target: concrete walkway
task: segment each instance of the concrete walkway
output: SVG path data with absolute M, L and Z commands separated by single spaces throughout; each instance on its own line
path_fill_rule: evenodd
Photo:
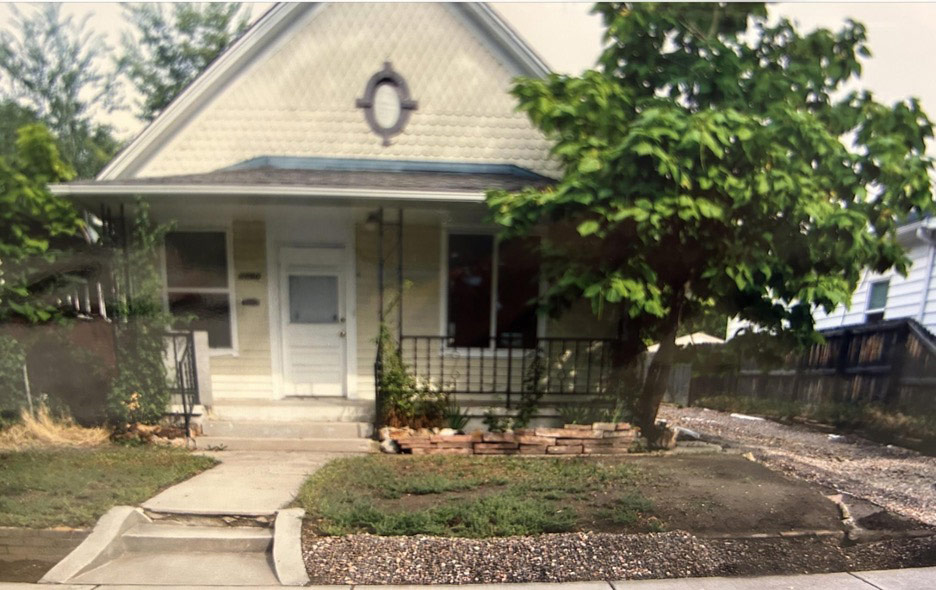
M 202 453 L 220 460 L 221 464 L 190 479 L 165 490 L 142 504 L 143 508 L 154 512 L 205 515 L 270 516 L 290 502 L 307 476 L 339 454 L 311 452 L 223 451 Z
M 361 585 L 309 586 L 305 588 L 324 590 L 532 590 L 927 590 L 936 588 L 936 567 L 930 568 L 793 576 L 775 576 L 744 578 L 706 578 L 612 582 L 589 582 L 554 584 L 502 584 L 443 586 L 365 586 Z M 221 590 L 232 587 L 214 586 L 83 585 L 54 585 L 61 590 L 178 590 L 185 588 L 192 590 Z M 49 590 L 49 585 L 0 583 L 0 590 Z M 236 590 L 271 590 L 282 586 L 237 586 Z

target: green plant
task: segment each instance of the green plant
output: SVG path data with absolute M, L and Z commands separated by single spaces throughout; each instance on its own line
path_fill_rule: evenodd
M 864 25 L 850 20 L 838 31 L 801 32 L 790 20 L 768 21 L 764 3 L 597 3 L 594 8 L 606 25 L 605 49 L 596 68 L 577 76 L 559 75 L 519 79 L 513 89 L 520 110 L 554 142 L 552 151 L 562 167 L 562 176 L 555 185 L 518 191 L 492 190 L 486 195 L 490 214 L 507 238 L 543 233 L 544 305 L 554 310 L 573 300 L 589 300 L 595 314 L 623 318 L 629 342 L 660 342 L 635 405 L 635 421 L 653 445 L 664 436 L 655 419 L 667 385 L 679 328 L 710 313 L 739 317 L 769 332 L 792 332 L 802 344 L 815 341 L 812 310 L 847 305 L 865 269 L 906 271 L 910 260 L 896 239 L 898 224 L 910 216 L 934 211 L 931 176 L 933 164 L 925 149 L 933 134 L 932 124 L 915 98 L 884 106 L 867 91 L 844 92 L 860 76 L 862 58 L 868 55 Z M 636 346 L 613 361 L 620 365 L 641 352 Z
M 173 316 L 164 310 L 161 299 L 162 287 L 155 254 L 171 226 L 154 224 L 150 219 L 148 205 L 138 199 L 129 237 L 130 247 L 125 250 L 115 249 L 113 255 L 128 273 L 132 290 L 127 298 L 119 304 L 118 315 L 125 320 L 116 323 L 118 375 L 114 380 L 106 402 L 108 418 L 118 429 L 134 422 L 155 423 L 164 416 L 169 400 L 165 359 L 165 332 L 173 323 Z
M 438 387 L 429 382 L 421 382 L 414 376 L 400 356 L 399 349 L 387 326 L 383 324 L 379 329 L 377 344 L 380 350 L 381 366 L 378 385 L 380 397 L 378 410 L 381 424 L 396 427 L 426 428 L 439 427 L 446 423 L 449 406 L 448 395 Z
M 447 427 L 459 431 L 463 431 L 470 418 L 468 410 L 461 408 L 453 396 L 448 396 L 447 403 L 444 412 L 444 417 Z
M 25 351 L 17 340 L 8 335 L 0 334 L 0 420 L 14 422 L 19 413 L 19 409 L 27 405 L 23 368 L 26 361 Z

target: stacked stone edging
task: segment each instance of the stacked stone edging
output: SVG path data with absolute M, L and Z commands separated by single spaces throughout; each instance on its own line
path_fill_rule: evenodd
M 35 529 L 12 527 L 0 527 L 0 561 L 34 560 L 55 562 L 61 560 L 80 544 L 91 531 L 83 529 Z
M 627 423 L 596 423 L 591 425 L 578 425 L 568 424 L 561 428 L 540 428 L 518 429 L 512 432 L 500 433 L 478 431 L 468 434 L 435 434 L 425 431 L 412 431 L 408 429 L 391 429 L 389 435 L 397 444 L 402 451 L 417 455 L 435 454 L 460 455 L 606 455 L 630 453 L 638 432 Z

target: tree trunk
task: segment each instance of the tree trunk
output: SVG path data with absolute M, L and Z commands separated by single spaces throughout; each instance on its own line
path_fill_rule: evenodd
M 678 309 L 670 313 L 676 316 L 660 339 L 658 351 L 654 354 L 636 406 L 635 421 L 641 432 L 651 448 L 661 448 L 669 446 L 666 440 L 668 434 L 668 429 L 658 426 L 656 422 L 657 413 L 666 391 L 668 384 L 676 348 L 675 340 L 678 328 Z

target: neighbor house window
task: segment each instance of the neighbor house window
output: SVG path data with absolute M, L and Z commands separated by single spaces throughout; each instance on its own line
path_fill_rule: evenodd
M 222 349 L 232 348 L 231 293 L 228 270 L 226 233 L 219 231 L 181 231 L 168 233 L 165 242 L 166 264 L 166 279 L 169 309 L 174 315 L 183 319 L 195 318 L 185 325 L 193 330 L 207 331 L 209 348 Z
M 454 346 L 469 347 L 487 347 L 493 345 L 499 347 L 533 347 L 536 336 L 537 322 L 535 300 L 539 292 L 539 258 L 536 238 L 515 239 L 500 241 L 491 235 L 449 234 L 448 239 L 448 288 L 447 335 L 453 339 Z
M 884 311 L 886 306 L 889 288 L 889 280 L 873 282 L 870 287 L 868 303 L 866 315 L 866 322 L 882 321 L 884 317 Z

